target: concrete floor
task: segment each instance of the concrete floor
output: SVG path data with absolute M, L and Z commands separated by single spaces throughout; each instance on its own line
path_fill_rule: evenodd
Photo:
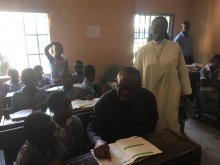
M 193 119 L 189 119 L 191 120 L 186 121 L 185 126 L 185 134 L 183 134 L 183 135 L 201 146 L 202 150 L 201 165 L 220 165 L 220 130 L 214 128 L 197 120 Z M 5 165 L 4 160 L 3 152 L 1 150 L 0 152 L 0 165 Z
M 191 120 L 186 121 L 185 126 L 185 136 L 187 137 L 194 142 L 200 145 L 202 150 L 201 163 L 201 165 L 220 165 L 220 130 L 212 127 L 199 121 L 194 119 L 189 119 Z

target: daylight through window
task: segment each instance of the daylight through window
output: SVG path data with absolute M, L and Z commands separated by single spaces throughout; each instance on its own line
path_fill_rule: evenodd
M 39 64 L 43 66 L 45 72 L 50 72 L 49 62 L 44 54 L 44 49 L 50 42 L 48 22 L 48 18 L 47 14 L 43 13 L 31 13 L 9 12 L 0 12 L 0 71 L 0 76 L 7 75 L 8 68 L 16 68 L 20 72 L 25 68 L 29 67 L 34 68 L 32 67 Z

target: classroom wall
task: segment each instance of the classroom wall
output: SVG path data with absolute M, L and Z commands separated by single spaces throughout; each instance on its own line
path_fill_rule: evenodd
M 118 1 L 114 0 L 109 1 L 107 0 L 55 0 L 57 1 L 51 0 L 0 0 L 0 11 L 11 11 L 34 12 L 45 12 L 49 14 L 49 18 L 51 41 L 60 41 L 64 47 L 65 55 L 68 59 L 71 71 L 73 71 L 73 62 L 77 59 L 81 59 L 86 64 L 93 64 L 96 68 L 97 72 L 96 76 L 95 83 L 100 83 L 100 79 L 102 72 L 108 65 L 115 64 L 119 64 L 125 66 L 132 65 L 133 53 L 132 55 L 133 33 L 133 17 L 135 13 L 148 13 L 175 14 L 174 37 L 181 31 L 181 22 L 188 19 L 191 23 L 190 33 L 193 38 L 193 45 L 195 57 L 195 61 L 199 63 L 207 63 L 211 55 L 215 53 L 220 53 L 220 48 L 218 45 L 220 39 L 219 34 L 220 24 L 219 20 L 220 16 L 218 9 L 220 6 L 220 0 L 166 0 L 166 4 L 163 0 L 122 0 Z M 100 26 L 102 34 L 100 38 L 90 38 L 86 37 L 86 26 Z M 6 79 L 0 79 L 0 90 L 3 83 Z
M 191 20 L 191 28 L 190 32 L 193 38 L 193 43 L 195 58 L 196 62 L 203 63 L 208 63 L 208 62 L 210 58 L 213 54 L 220 54 L 220 49 L 219 45 L 220 41 L 220 20 L 219 22 L 220 14 L 219 10 L 220 6 L 220 1 L 218 0 L 194 0 L 191 5 L 191 12 L 190 16 Z
M 180 30 L 181 21 L 188 18 L 187 11 L 188 0 L 184 1 L 180 0 L 166 0 L 166 4 L 164 4 L 164 0 L 119 0 L 121 1 L 113 0 L 67 0 L 37 0 L 0 0 L 0 10 L 7 11 L 39 12 L 45 12 L 49 14 L 50 22 L 50 29 L 51 41 L 60 41 L 64 47 L 64 53 L 67 58 L 68 59 L 71 71 L 73 71 L 73 62 L 77 59 L 81 59 L 86 64 L 93 64 L 96 68 L 97 72 L 96 76 L 95 83 L 99 83 L 102 71 L 109 65 L 114 64 L 119 64 L 125 66 L 132 65 L 133 56 L 132 52 L 133 36 L 133 17 L 135 12 L 159 13 L 176 14 L 174 35 L 176 35 Z M 86 26 L 101 26 L 101 37 L 97 38 L 90 38 L 86 37 Z

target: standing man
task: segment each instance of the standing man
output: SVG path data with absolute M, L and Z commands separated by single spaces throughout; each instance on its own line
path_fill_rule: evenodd
M 182 24 L 182 32 L 179 33 L 174 40 L 174 42 L 178 42 L 183 52 L 184 57 L 186 64 L 193 64 L 193 57 L 192 42 L 192 38 L 189 34 L 188 32 L 190 28 L 190 23 L 187 21 L 183 21 Z
M 165 17 L 156 17 L 152 22 L 151 30 L 152 32 L 153 40 L 149 42 L 145 45 L 139 49 L 134 65 L 141 73 L 143 78 L 143 87 L 151 91 L 155 95 L 157 102 L 157 106 L 159 117 L 156 130 L 160 131 L 166 128 L 169 128 L 175 131 L 178 131 L 178 113 L 180 100 L 180 96 L 187 95 L 191 93 L 191 88 L 188 74 L 183 55 L 180 46 L 176 43 L 164 38 L 167 32 L 168 23 Z

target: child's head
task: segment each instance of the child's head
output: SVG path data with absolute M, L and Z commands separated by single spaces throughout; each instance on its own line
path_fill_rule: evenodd
M 61 43 L 59 42 L 54 42 L 52 46 L 52 51 L 54 55 L 55 53 L 55 56 L 61 56 L 61 55 L 63 52 L 63 47 Z
M 190 29 L 190 25 L 189 21 L 183 21 L 182 24 L 182 32 L 187 33 L 188 33 L 188 32 Z
M 24 128 L 27 135 L 28 141 L 32 143 L 39 149 L 47 149 L 48 147 L 52 147 L 55 141 L 55 138 L 54 133 L 56 128 L 55 124 L 51 119 L 51 117 L 46 114 L 42 112 L 37 111 L 32 113 L 25 119 L 24 124 Z
M 60 70 L 59 76 L 60 80 L 63 85 L 65 89 L 71 89 L 73 87 L 73 83 L 72 74 L 69 70 L 62 70 L 61 72 Z
M 40 80 L 42 79 L 42 76 L 44 72 L 43 71 L 43 67 L 40 65 L 35 65 L 37 66 L 33 66 L 35 67 L 33 68 L 35 72 L 36 78 Z
M 93 65 L 86 65 L 84 69 L 84 74 L 87 79 L 91 82 L 95 79 L 95 69 Z
M 211 57 L 210 62 L 213 67 L 217 69 L 220 69 L 220 55 L 219 54 L 215 54 L 215 55 Z
M 19 75 L 18 70 L 14 69 L 10 69 L 8 70 L 8 74 L 11 78 L 12 83 L 13 82 L 17 82 L 19 77 Z
M 56 118 L 59 118 L 65 120 L 71 117 L 72 115 L 72 110 L 71 99 L 64 93 L 66 92 L 60 91 L 56 91 L 58 92 L 54 92 L 49 95 L 47 101 L 48 106 L 50 110 L 50 111 L 54 113 Z
M 74 62 L 74 66 L 75 72 L 77 72 L 78 75 L 82 75 L 83 71 L 82 68 L 83 70 L 83 64 L 81 60 L 77 60 Z
M 35 84 L 35 79 L 36 79 L 35 75 L 35 71 L 34 70 L 30 68 L 27 68 L 23 70 L 21 74 L 21 77 L 22 81 L 25 85 L 25 86 L 29 87 L 33 87 Z

